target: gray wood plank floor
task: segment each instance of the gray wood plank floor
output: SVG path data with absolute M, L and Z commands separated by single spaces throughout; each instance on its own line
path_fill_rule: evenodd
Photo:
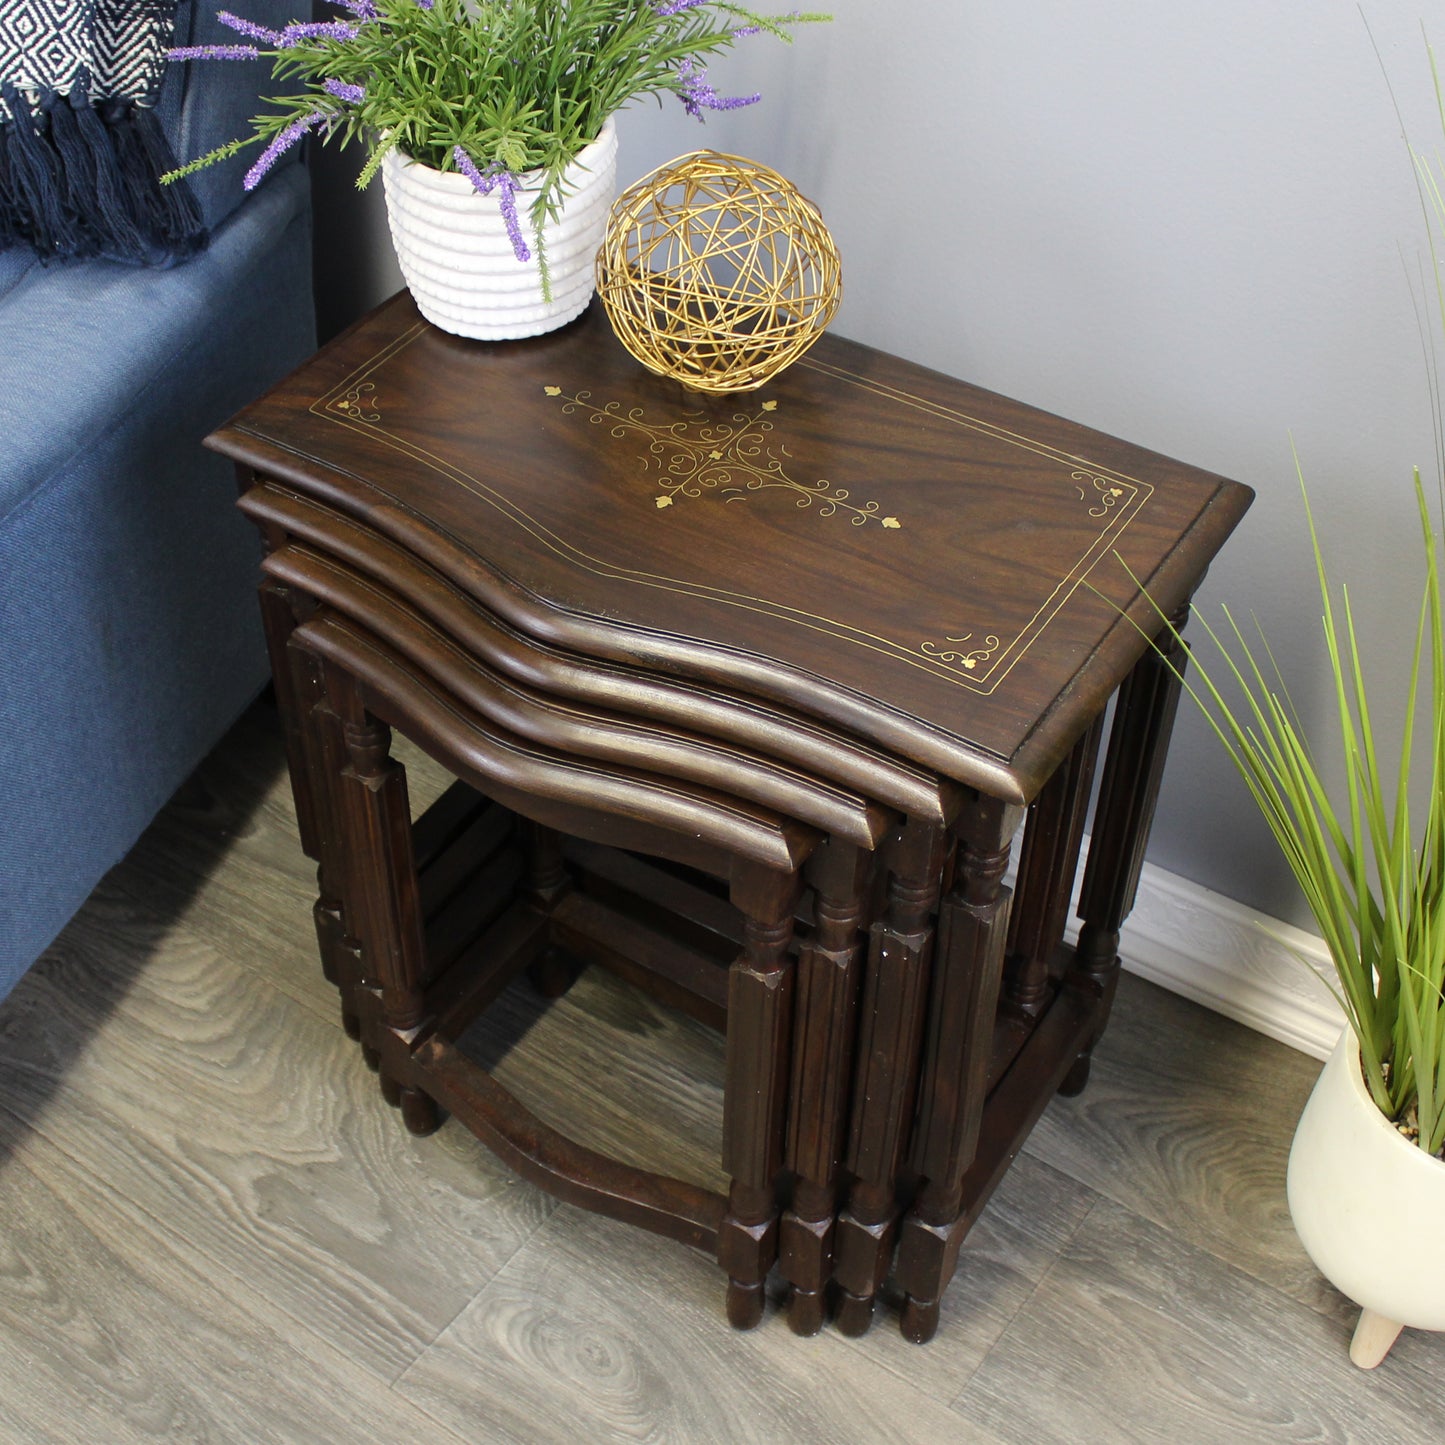
M 696 1253 L 557 1203 L 514 1177 L 454 1123 L 427 1141 L 408 1137 L 343 1032 L 311 951 L 311 868 L 297 847 L 274 716 L 262 702 L 246 716 L 0 1009 L 0 1442 L 79 1444 L 142 1441 L 289 1442 L 874 1441 L 1286 1441 L 1437 1442 L 1445 1438 L 1445 1337 L 1408 1332 L 1377 1372 L 1356 1372 L 1345 1357 L 1353 1311 L 1310 1267 L 1290 1229 L 1282 1185 L 1288 1141 L 1317 1064 L 1128 976 L 1086 1094 L 1053 1104 L 969 1240 L 934 1343 L 908 1346 L 888 1314 L 866 1339 L 794 1338 L 776 1311 L 750 1335 L 727 1329 L 717 1268 Z M 716 1178 L 722 1055 L 716 1038 L 593 971 L 545 1014 L 522 988 L 508 993 L 472 1041 L 523 1098 L 596 1142 L 711 1185 Z M 418 765 L 413 790 L 424 795 L 442 780 Z

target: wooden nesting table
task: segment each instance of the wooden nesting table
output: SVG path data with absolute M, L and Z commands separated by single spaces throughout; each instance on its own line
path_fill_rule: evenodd
M 1191 591 L 1252 498 L 1246 488 L 833 336 L 759 392 L 709 399 L 648 375 L 617 345 L 599 311 L 535 341 L 485 345 L 438 333 L 402 294 L 367 318 L 209 439 L 239 464 L 243 509 L 266 539 L 261 595 L 304 847 L 320 864 L 316 921 L 323 967 L 341 992 L 343 1018 L 413 1132 L 429 1132 L 447 1109 L 521 1173 L 562 1197 L 715 1253 L 728 1276 L 728 1318 L 743 1328 L 762 1317 L 766 1276 L 779 1267 L 794 1329 L 865 1331 L 890 1268 L 904 1296 L 903 1333 L 930 1339 L 962 1239 L 1053 1093 L 1081 1089 L 1108 1012 L 1175 709 L 1182 650 L 1149 648 L 1161 612 L 1182 621 Z M 523 968 L 549 994 L 566 989 L 578 962 L 597 962 L 727 1033 L 722 1195 L 603 1157 L 537 1118 L 456 1045 L 462 1030 Z M 459 782 L 412 825 L 404 770 L 388 753 L 393 727 L 445 765 Z M 1063 939 L 1099 754 L 1103 752 L 1074 948 Z M 1005 886 L 1013 838 L 1021 831 L 1016 887 Z

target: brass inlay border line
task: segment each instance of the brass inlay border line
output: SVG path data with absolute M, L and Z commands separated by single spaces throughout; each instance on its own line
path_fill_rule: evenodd
M 1124 473 L 1101 467 L 1094 462 L 954 409 L 916 396 L 809 356 L 800 359 L 795 365 L 833 377 L 943 419 L 953 421 L 970 429 L 1068 466 L 1080 468 L 1087 477 L 1106 476 L 1141 490 L 1145 501 L 1154 491 L 1152 484 Z
M 427 322 L 419 320 L 308 407 L 312 414 L 373 438 L 435 470 L 490 504 L 553 552 L 595 575 L 714 601 L 787 621 L 891 658 L 983 696 L 993 693 L 1087 574 L 1108 551 L 1154 492 L 1152 485 L 930 401 L 806 357 L 798 364 L 1066 465 L 1083 469 L 1071 481 L 1102 479 L 1125 483 L 1131 494 L 1123 505 L 1110 509 L 1109 523 L 981 676 L 972 675 L 980 662 L 993 655 L 991 646 L 967 668 L 967 654 L 927 638 L 914 648 L 838 620 L 749 594 L 624 567 L 594 557 L 551 531 L 500 493 L 431 451 L 399 436 L 363 415 L 357 405 L 361 384 L 430 329 Z M 375 409 L 381 401 L 373 391 L 365 393 L 367 405 Z

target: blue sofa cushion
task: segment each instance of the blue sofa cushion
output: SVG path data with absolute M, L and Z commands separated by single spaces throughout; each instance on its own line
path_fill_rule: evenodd
M 168 271 L 137 269 L 99 260 L 27 266 L 0 297 L 0 375 L 0 579 L 0 731 L 7 749 L 6 782 L 0 801 L 0 998 L 15 982 L 263 684 L 268 669 L 254 601 L 259 542 L 235 512 L 232 469 L 200 446 L 209 431 L 305 357 L 312 348 L 308 176 L 294 166 L 271 180 L 217 230 L 207 251 Z

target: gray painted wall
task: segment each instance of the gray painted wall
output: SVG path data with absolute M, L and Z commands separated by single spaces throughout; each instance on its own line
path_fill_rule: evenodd
M 1348 580 L 1384 696 L 1402 689 L 1417 600 L 1410 467 L 1436 472 L 1428 379 L 1416 309 L 1428 260 L 1421 211 L 1390 88 L 1418 145 L 1440 144 L 1418 4 L 1370 0 L 1363 20 L 1354 0 L 1112 1 L 1108 4 L 833 0 L 834 24 L 805 29 L 792 47 L 757 36 L 714 65 L 710 78 L 725 95 L 763 91 L 762 104 L 696 124 L 675 105 L 642 105 L 620 117 L 622 184 L 677 154 L 705 145 L 754 157 L 788 174 L 820 207 L 843 252 L 845 300 L 834 330 L 1251 484 L 1260 496 L 1198 599 L 1212 615 L 1223 600 L 1263 618 L 1303 715 L 1328 719 L 1316 598 L 1291 448 L 1293 436 L 1338 578 Z M 1156 864 L 1273 914 L 1303 923 L 1306 915 L 1250 803 L 1197 718 L 1182 714 L 1150 853 Z M 356 205 L 330 159 L 319 176 L 323 319 L 335 325 L 398 286 L 377 194 Z M 1391 730 L 1400 709 L 1382 708 Z

